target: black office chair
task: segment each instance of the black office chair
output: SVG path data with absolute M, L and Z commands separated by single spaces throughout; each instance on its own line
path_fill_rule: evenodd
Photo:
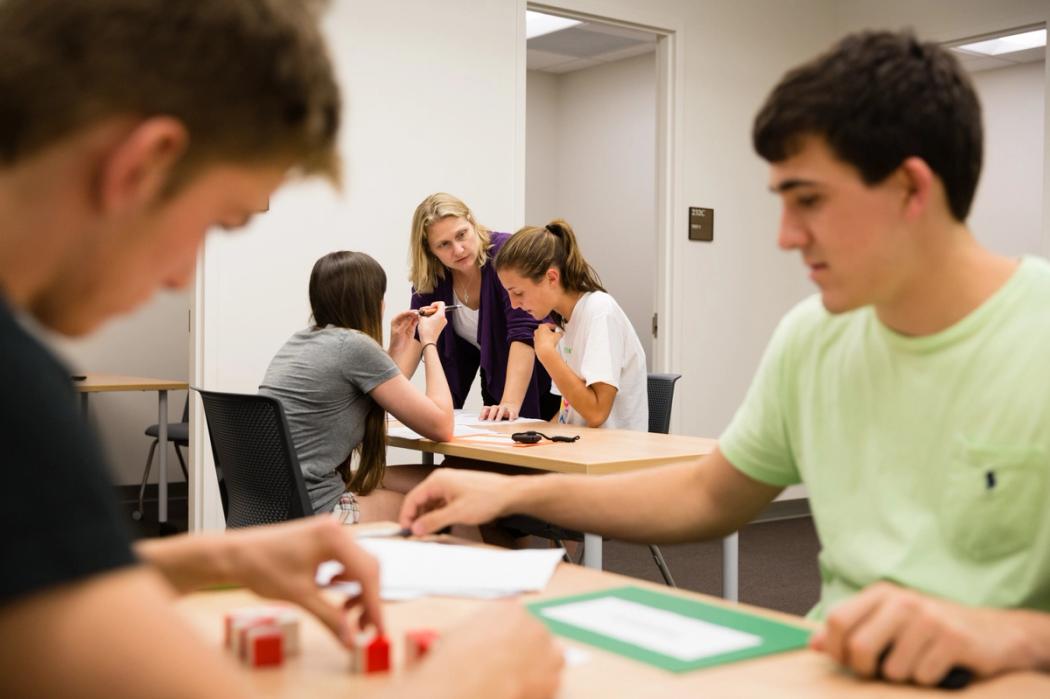
M 189 396 L 187 392 L 187 397 L 184 407 L 181 422 L 167 424 L 167 441 L 172 443 L 185 479 L 188 484 L 188 470 L 180 448 L 188 448 L 188 408 Z M 154 438 L 148 452 L 138 498 L 138 508 L 132 512 L 132 518 L 137 521 L 142 519 L 144 510 L 144 496 L 146 487 L 151 470 L 154 454 L 159 442 L 160 423 L 148 426 L 145 431 L 145 436 Z
M 291 441 L 287 420 L 279 401 L 269 396 L 212 392 L 194 388 L 202 398 L 216 467 L 222 469 L 227 497 L 225 508 L 227 528 L 280 522 L 313 514 L 298 460 Z
M 677 380 L 681 378 L 681 374 L 649 373 L 647 387 L 649 411 L 649 432 L 665 434 L 669 432 L 675 384 Z M 666 562 L 658 546 L 650 545 L 649 550 L 665 581 L 670 587 L 676 587 Z

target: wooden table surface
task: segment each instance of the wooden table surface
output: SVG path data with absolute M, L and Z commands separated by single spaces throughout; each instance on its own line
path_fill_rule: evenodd
M 477 441 L 469 437 L 458 437 L 449 442 L 435 442 L 425 439 L 409 439 L 389 435 L 386 442 L 391 446 L 556 472 L 596 475 L 628 471 L 673 463 L 694 461 L 712 451 L 717 443 L 715 439 L 688 436 L 538 423 L 534 424 L 514 424 L 486 423 L 486 428 L 503 433 L 509 433 L 534 429 L 549 435 L 580 435 L 580 439 L 572 443 L 557 443 L 546 441 L 533 445 L 499 445 Z
M 720 697 L 775 699 L 798 697 L 825 699 L 931 697 L 935 696 L 992 699 L 1017 699 L 1025 697 L 1050 697 L 1050 674 L 1018 673 L 976 683 L 961 692 L 948 692 L 862 681 L 839 669 L 829 658 L 815 652 L 799 650 L 678 675 L 565 639 L 565 643 L 582 649 L 588 656 L 583 663 L 565 669 L 558 699 L 659 697 L 667 699 L 688 699 Z M 302 654 L 279 668 L 254 670 L 238 667 L 263 697 L 342 697 L 367 698 L 389 681 L 387 675 L 355 676 L 348 671 L 348 654 L 330 633 L 304 611 L 301 626 Z M 403 634 L 406 629 L 427 627 L 447 632 L 467 617 L 482 611 L 487 601 L 429 598 L 385 605 L 385 619 L 392 642 L 395 673 L 400 671 Z M 562 564 L 544 593 L 521 596 L 523 602 L 628 585 L 634 585 L 699 599 L 710 604 L 727 604 L 716 598 L 675 590 L 618 575 Z M 222 641 L 223 612 L 260 602 L 253 594 L 242 590 L 197 593 L 179 601 L 181 612 L 219 652 Z M 805 626 L 805 620 L 771 611 L 748 608 L 781 620 Z
M 184 390 L 188 389 L 188 383 L 184 381 L 154 378 L 95 373 L 88 373 L 85 380 L 73 382 L 74 388 L 82 393 L 130 391 L 162 391 Z

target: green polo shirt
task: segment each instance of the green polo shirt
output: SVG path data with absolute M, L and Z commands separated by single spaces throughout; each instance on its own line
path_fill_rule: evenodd
M 802 302 L 784 318 L 774 334 L 747 397 L 719 442 L 722 452 L 735 467 L 752 478 L 776 486 L 805 483 L 820 542 L 821 599 L 810 615 L 821 619 L 832 605 L 880 579 L 966 604 L 996 607 L 1024 607 L 1050 611 L 1050 263 L 1025 257 L 1012 277 L 987 301 L 953 326 L 928 337 L 903 337 L 881 324 L 871 307 L 837 315 L 828 314 L 817 296 Z

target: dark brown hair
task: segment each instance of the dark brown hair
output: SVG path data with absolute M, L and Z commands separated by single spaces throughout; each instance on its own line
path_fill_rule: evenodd
M 982 164 L 982 125 L 980 104 L 969 79 L 949 51 L 932 42 L 920 42 L 912 33 L 865 32 L 847 36 L 828 52 L 786 74 L 770 94 L 755 119 L 752 136 L 755 150 L 769 162 L 781 162 L 797 152 L 804 136 L 815 135 L 824 138 L 837 157 L 856 168 L 869 186 L 886 179 L 909 157 L 921 157 L 943 182 L 951 214 L 963 222 L 970 211 Z
M 309 295 L 315 329 L 330 325 L 362 332 L 381 345 L 383 340 L 382 331 L 382 303 L 386 288 L 386 275 L 381 266 L 370 256 L 362 252 L 338 251 L 323 256 L 314 264 L 309 283 Z M 350 491 L 364 495 L 368 494 L 382 483 L 386 462 L 386 430 L 385 410 L 373 400 L 366 419 L 363 440 L 357 449 L 361 461 L 355 473 L 349 470 L 349 460 L 338 469 Z
M 562 289 L 573 292 L 605 291 L 597 274 L 583 257 L 571 226 L 563 219 L 555 219 L 543 227 L 525 227 L 516 232 L 501 248 L 494 263 L 495 270 L 510 269 L 535 282 L 539 282 L 551 267 L 559 269 Z
M 1 0 L 0 11 L 0 167 L 14 165 L 66 137 L 105 118 L 167 116 L 177 119 L 188 129 L 190 143 L 170 178 L 169 193 L 203 165 L 221 162 L 244 164 L 263 163 L 297 167 L 305 173 L 322 173 L 338 181 L 338 160 L 334 148 L 340 113 L 339 92 L 317 23 L 317 8 L 323 3 L 285 0 Z

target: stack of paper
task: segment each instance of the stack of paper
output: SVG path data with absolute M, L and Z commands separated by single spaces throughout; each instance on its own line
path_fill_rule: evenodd
M 429 595 L 476 598 L 495 598 L 544 589 L 563 555 L 563 549 L 502 550 L 493 548 L 378 538 L 359 540 L 359 544 L 380 561 L 381 594 L 384 599 L 405 599 Z M 318 569 L 318 584 L 341 589 L 345 584 L 330 584 L 331 579 L 342 571 L 342 566 L 331 560 Z

